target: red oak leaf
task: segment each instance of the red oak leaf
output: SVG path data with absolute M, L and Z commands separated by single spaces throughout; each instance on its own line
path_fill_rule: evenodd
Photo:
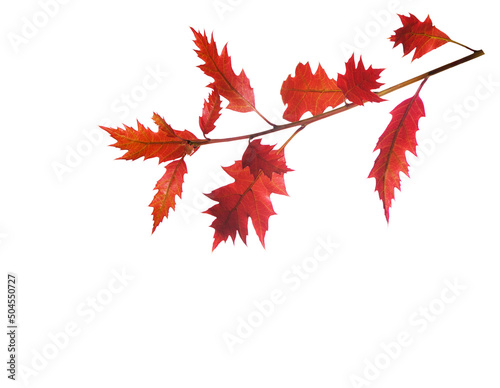
M 376 179 L 376 188 L 382 201 L 387 221 L 389 221 L 389 209 L 394 198 L 394 191 L 396 187 L 400 191 L 400 171 L 409 176 L 408 164 L 405 154 L 407 150 L 416 155 L 416 132 L 418 129 L 418 122 L 421 117 L 425 116 L 424 106 L 422 101 L 418 95 L 420 88 L 415 95 L 399 104 L 391 113 L 393 117 L 385 131 L 380 137 L 374 150 L 381 150 L 368 177 Z
M 171 209 L 175 210 L 175 196 L 181 197 L 182 191 L 182 187 L 184 176 L 187 172 L 187 168 L 183 158 L 169 163 L 166 167 L 166 171 L 160 180 L 156 183 L 155 190 L 158 190 L 149 206 L 153 208 L 153 233 L 164 218 L 168 217 L 169 211 Z
M 384 84 L 377 82 L 383 69 L 373 69 L 371 65 L 368 69 L 365 69 L 361 57 L 360 57 L 357 68 L 355 64 L 354 53 L 346 64 L 346 72 L 344 75 L 338 74 L 337 84 L 347 98 L 353 103 L 358 105 L 362 105 L 366 102 L 379 102 L 385 101 L 371 90 L 376 89 Z
M 156 113 L 154 112 L 152 118 L 156 125 L 158 126 L 159 130 L 169 133 L 170 135 L 174 137 L 178 137 L 173 129 L 170 125 L 166 123 L 164 119 Z
M 433 25 L 429 15 L 424 22 L 419 21 L 414 15 L 410 14 L 410 16 L 398 15 L 400 17 L 403 27 L 400 28 L 394 31 L 394 35 L 390 37 L 390 41 L 395 42 L 393 47 L 395 47 L 402 43 L 404 54 L 405 56 L 415 49 L 413 56 L 412 61 L 441 46 L 452 40 L 448 36 Z
M 237 232 L 245 245 L 248 232 L 248 219 L 250 218 L 261 243 L 265 248 L 265 235 L 268 229 L 268 221 L 270 216 L 276 214 L 273 208 L 270 197 L 272 193 L 287 195 L 283 175 L 274 174 L 271 180 L 265 174 L 259 173 L 256 178 L 250 171 L 249 167 L 243 168 L 241 161 L 237 161 L 232 166 L 223 168 L 235 181 L 211 192 L 207 197 L 219 203 L 204 212 L 216 217 L 211 226 L 215 230 L 212 251 L 223 241 L 227 241 L 230 236 L 234 243 Z
M 261 170 L 268 178 L 272 179 L 272 174 L 275 173 L 281 175 L 292 170 L 287 167 L 285 159 L 284 152 L 273 150 L 274 146 L 261 144 L 261 139 L 255 139 L 249 144 L 242 157 L 242 167 L 244 168 L 248 166 L 253 176 L 257 177 Z
M 291 122 L 299 120 L 305 112 L 311 112 L 313 116 L 322 113 L 329 107 L 333 108 L 344 102 L 344 95 L 334 79 L 330 79 L 320 64 L 313 75 L 309 63 L 304 64 L 300 63 L 296 66 L 295 77 L 289 76 L 283 83 L 281 89 L 282 102 L 287 105 L 283 118 Z
M 195 43 L 198 48 L 196 52 L 199 58 L 203 60 L 204 64 L 198 66 L 205 74 L 214 79 L 214 82 L 208 86 L 216 89 L 221 96 L 227 99 L 229 103 L 227 108 L 240 112 L 249 112 L 255 110 L 255 101 L 254 92 L 247 77 L 243 70 L 237 76 L 232 68 L 231 60 L 227 50 L 227 43 L 219 56 L 215 42 L 212 35 L 210 43 L 205 32 L 203 35 L 191 28 L 195 36 Z
M 221 101 L 220 96 L 217 90 L 212 90 L 208 98 L 204 103 L 202 115 L 199 119 L 199 124 L 202 131 L 204 135 L 206 135 L 215 129 L 215 123 L 220 116 L 221 105 Z
M 124 129 L 118 128 L 110 128 L 101 126 L 101 128 L 109 133 L 116 141 L 113 146 L 127 151 L 120 159 L 134 160 L 143 157 L 146 159 L 157 157 L 159 158 L 159 163 L 176 159 L 181 157 L 187 154 L 191 154 L 194 150 L 190 141 L 198 140 L 195 135 L 188 131 L 177 131 L 171 128 L 160 116 L 155 113 L 153 119 L 161 129 L 157 132 L 154 132 L 137 121 L 138 128 L 136 131 L 134 128 L 124 125 Z

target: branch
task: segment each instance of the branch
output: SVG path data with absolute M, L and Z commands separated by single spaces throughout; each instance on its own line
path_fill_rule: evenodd
M 204 145 L 222 143 L 247 139 L 251 140 L 251 139 L 287 129 L 299 126 L 301 130 L 310 124 L 335 115 L 351 109 L 360 105 L 348 103 L 343 106 L 321 114 L 305 119 L 281 125 L 274 125 L 265 120 L 267 122 L 273 127 L 270 129 L 250 134 L 232 137 L 217 139 L 201 139 L 197 141 L 190 142 L 196 147 Z M 415 77 L 383 90 L 375 93 L 381 97 L 382 96 L 390 93 L 452 68 L 484 55 L 483 50 L 475 50 L 472 54 L 434 69 Z M 262 118 L 264 117 L 257 112 Z

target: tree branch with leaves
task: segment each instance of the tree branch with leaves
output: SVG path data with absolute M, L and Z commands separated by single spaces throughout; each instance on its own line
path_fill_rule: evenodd
M 281 95 L 285 108 L 283 118 L 289 123 L 278 125 L 273 123 L 257 110 L 253 88 L 243 69 L 238 76 L 234 73 L 226 43 L 220 54 L 212 34 L 211 38 L 191 28 L 194 35 L 197 55 L 204 62 L 197 67 L 214 80 L 208 86 L 210 93 L 203 106 L 199 124 L 203 138 L 199 138 L 191 132 L 174 130 L 158 113 L 153 113 L 153 120 L 159 130 L 155 132 L 137 122 L 137 130 L 126 125 L 122 128 L 101 127 L 117 141 L 112 145 L 127 152 L 119 159 L 135 160 L 141 158 L 147 159 L 157 157 L 160 163 L 168 162 L 165 173 L 155 185 L 156 193 L 150 205 L 153 209 L 153 232 L 175 207 L 176 197 L 181 198 L 184 177 L 187 173 L 186 156 L 192 156 L 201 147 L 213 144 L 245 140 L 249 143 L 241 159 L 223 170 L 235 181 L 205 195 L 217 203 L 203 213 L 216 217 L 210 226 L 215 230 L 212 250 L 230 237 L 234 243 L 237 233 L 245 245 L 248 234 L 248 222 L 250 218 L 254 229 L 263 247 L 270 217 L 275 214 L 271 201 L 271 194 L 287 195 L 284 177 L 289 170 L 285 158 L 284 149 L 297 134 L 316 122 L 365 104 L 384 102 L 383 96 L 420 81 L 416 94 L 396 106 L 391 113 L 392 119 L 374 147 L 379 153 L 368 176 L 376 181 L 375 188 L 383 204 L 385 216 L 388 222 L 395 189 L 401 190 L 400 173 L 408 174 L 407 150 L 416 156 L 418 120 L 425 115 L 424 104 L 418 94 L 430 77 L 484 55 L 483 50 L 475 50 L 453 40 L 433 25 L 429 16 L 422 23 L 412 14 L 399 16 L 403 25 L 389 38 L 396 47 L 402 44 L 404 57 L 413 52 L 412 61 L 447 43 L 456 44 L 472 52 L 471 54 L 385 89 L 379 90 L 382 85 L 378 80 L 383 69 L 366 68 L 360 56 L 357 64 L 353 53 L 345 65 L 345 74 L 338 74 L 337 79 L 330 78 L 320 64 L 314 74 L 309 63 L 297 65 L 294 76 L 290 75 L 282 84 Z M 245 113 L 254 112 L 270 127 L 266 130 L 227 138 L 212 138 L 207 136 L 216 128 L 216 123 L 224 109 Z M 263 144 L 261 139 L 270 133 L 297 128 L 280 147 Z M 308 111 L 313 117 L 301 119 Z M 223 109 L 223 101 L 228 101 Z

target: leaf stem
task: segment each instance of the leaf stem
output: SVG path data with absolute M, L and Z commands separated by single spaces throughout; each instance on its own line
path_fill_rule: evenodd
M 273 127 L 273 128 L 277 126 L 277 125 L 271 122 L 264 116 L 254 107 L 253 108 L 255 112 L 256 112 L 259 117 L 260 117 L 268 124 L 272 127 Z
M 449 39 L 449 42 L 452 43 L 453 43 L 469 50 L 473 52 L 482 51 L 480 50 L 475 50 L 463 44 L 453 40 Z
M 272 133 L 299 126 L 299 128 L 285 144 L 286 145 L 294 136 L 308 125 L 315 122 L 335 115 L 351 109 L 360 105 L 351 103 L 347 103 L 340 107 L 309 118 L 280 125 L 276 125 L 271 123 L 255 109 L 258 115 L 266 121 L 272 128 L 262 131 L 240 136 L 216 139 L 201 139 L 197 141 L 192 141 L 193 146 L 198 146 L 235 141 L 249 139 L 266 135 Z M 473 53 L 460 59 L 434 69 L 393 86 L 375 93 L 378 95 L 383 96 L 447 70 L 484 55 L 483 50 L 473 50 L 469 48 Z
M 278 154 L 283 151 L 283 150 L 294 137 L 306 127 L 306 125 L 301 125 L 286 141 L 277 151 Z

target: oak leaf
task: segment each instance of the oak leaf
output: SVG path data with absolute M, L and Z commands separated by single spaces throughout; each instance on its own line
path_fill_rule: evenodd
M 384 84 L 377 82 L 383 69 L 375 69 L 371 66 L 367 69 L 365 69 L 361 56 L 357 65 L 355 64 L 354 53 L 346 64 L 346 71 L 344 75 L 338 73 L 337 84 L 347 99 L 353 103 L 359 105 L 364 105 L 364 102 L 379 102 L 385 101 L 371 90 L 376 89 Z
M 392 118 L 386 129 L 380 137 L 374 150 L 381 150 L 368 177 L 376 179 L 376 188 L 382 201 L 387 222 L 389 221 L 389 211 L 394 195 L 395 188 L 401 190 L 400 179 L 400 171 L 409 176 L 408 164 L 405 154 L 408 150 L 416 156 L 416 132 L 418 129 L 418 122 L 421 117 L 425 116 L 424 105 L 417 92 L 413 97 L 402 102 L 391 111 Z
M 283 151 L 277 150 L 273 150 L 274 146 L 261 144 L 261 139 L 255 139 L 249 144 L 244 153 L 242 159 L 242 167 L 244 168 L 248 166 L 253 176 L 257 177 L 261 170 L 268 178 L 272 179 L 272 174 L 275 173 L 281 175 L 292 170 L 287 167 Z
M 183 157 L 181 159 L 173 161 L 166 165 L 166 172 L 158 181 L 155 186 L 155 190 L 158 190 L 149 206 L 153 208 L 153 233 L 164 218 L 167 218 L 170 209 L 175 210 L 175 197 L 177 196 L 181 199 L 184 176 L 187 172 L 187 167 Z
M 389 38 L 394 44 L 393 48 L 402 43 L 404 55 L 405 56 L 415 49 L 413 56 L 412 61 L 441 46 L 452 40 L 446 34 L 435 27 L 428 15 L 424 22 L 419 21 L 414 15 L 410 14 L 410 16 L 398 15 L 400 17 L 403 27 L 400 28 L 394 31 L 394 35 Z
M 194 42 L 198 48 L 196 52 L 199 58 L 203 60 L 204 64 L 197 66 L 208 76 L 215 81 L 208 86 L 217 89 L 218 93 L 223 97 L 227 99 L 229 103 L 227 108 L 239 112 L 249 112 L 255 110 L 255 101 L 254 92 L 244 71 L 242 70 L 239 75 L 236 75 L 232 67 L 231 60 L 227 50 L 227 43 L 224 47 L 220 55 L 218 54 L 217 47 L 212 35 L 210 42 L 205 32 L 203 35 L 191 28 L 195 38 Z
M 221 106 L 221 101 L 219 93 L 213 89 L 210 94 L 208 98 L 204 103 L 202 115 L 199 119 L 199 124 L 202 131 L 204 135 L 206 135 L 215 129 L 215 123 L 220 116 Z
M 205 195 L 218 203 L 204 212 L 216 217 L 211 226 L 215 230 L 212 251 L 223 241 L 227 241 L 230 236 L 234 243 L 237 233 L 245 244 L 248 233 L 248 219 L 250 218 L 261 244 L 265 247 L 265 235 L 268 229 L 268 221 L 270 216 L 276 214 L 271 203 L 270 195 L 274 193 L 283 195 L 287 194 L 283 175 L 273 174 L 271 179 L 261 172 L 255 177 L 251 172 L 249 167 L 242 168 L 242 161 L 237 161 L 231 166 L 223 168 L 225 172 L 233 178 L 234 182 L 219 188 Z
M 113 128 L 101 126 L 101 128 L 110 134 L 117 142 L 111 145 L 127 152 L 123 156 L 117 159 L 135 160 L 141 157 L 146 159 L 158 157 L 160 163 L 180 158 L 195 151 L 191 145 L 191 141 L 198 140 L 196 136 L 188 131 L 178 131 L 171 128 L 160 116 L 155 113 L 153 119 L 159 127 L 160 131 L 154 132 L 137 121 L 137 130 L 124 124 L 124 129 L 118 128 Z
M 311 112 L 313 116 L 322 113 L 329 107 L 334 108 L 344 102 L 344 95 L 334 79 L 329 78 L 324 69 L 319 64 L 315 74 L 312 73 L 309 63 L 304 64 L 299 63 L 296 68 L 294 78 L 290 75 L 283 83 L 281 89 L 281 94 L 283 102 L 287 106 L 283 115 L 283 118 L 291 122 L 300 120 L 303 114 L 307 112 Z
M 175 132 L 173 128 L 167 123 L 166 123 L 164 119 L 156 113 L 154 111 L 152 119 L 158 127 L 160 131 L 163 131 L 168 133 L 172 136 L 174 137 L 178 137 Z

